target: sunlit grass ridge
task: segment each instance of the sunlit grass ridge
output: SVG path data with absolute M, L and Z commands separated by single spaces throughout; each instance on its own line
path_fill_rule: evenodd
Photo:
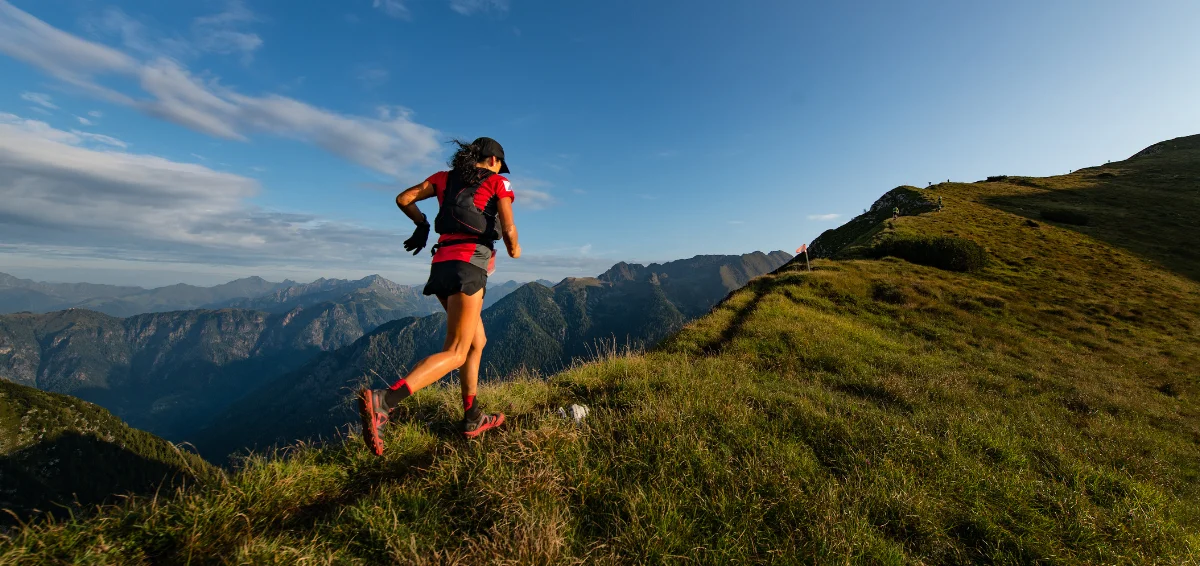
M 485 387 L 479 397 L 511 417 L 505 429 L 470 444 L 452 434 L 461 412 L 455 390 L 435 387 L 406 402 L 386 436 L 387 454 L 374 459 L 353 436 L 345 446 L 293 447 L 284 454 L 251 457 L 223 489 L 193 489 L 110 508 L 91 518 L 34 525 L 4 539 L 0 562 L 379 563 L 745 563 L 1194 563 L 1200 560 L 1200 383 L 1200 288 L 1192 259 L 1152 235 L 1185 230 L 1175 214 L 1200 219 L 1200 144 L 1177 141 L 1165 151 L 1060 177 L 942 185 L 918 191 L 924 199 L 943 197 L 946 209 L 882 221 L 838 246 L 809 273 L 798 261 L 754 281 L 648 354 L 614 354 L 543 380 L 528 377 Z M 986 249 L 987 266 L 970 272 L 948 271 L 895 259 L 860 259 L 886 238 L 962 238 Z M 1041 209 L 1087 208 L 1088 226 L 1046 222 Z M 585 403 L 593 410 L 581 427 L 556 416 L 557 406 Z M 1149 210 L 1123 213 L 1140 195 L 1177 195 L 1140 204 Z

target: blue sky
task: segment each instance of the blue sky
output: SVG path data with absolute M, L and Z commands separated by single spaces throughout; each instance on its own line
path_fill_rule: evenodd
M 275 280 L 382 275 L 407 284 L 424 281 L 429 255 L 405 255 L 400 245 L 412 228 L 392 202 L 395 193 L 443 167 L 452 137 L 493 136 L 506 146 L 525 258 L 498 260 L 497 280 L 595 275 L 616 261 L 660 261 L 706 254 L 792 249 L 852 217 L 893 186 L 1009 174 L 1045 175 L 1124 158 L 1156 141 L 1200 132 L 1200 2 L 688 2 L 665 0 L 578 2 L 519 0 L 195 0 L 0 0 L 0 271 L 29 278 L 157 285 L 178 282 L 211 284 L 254 273 Z

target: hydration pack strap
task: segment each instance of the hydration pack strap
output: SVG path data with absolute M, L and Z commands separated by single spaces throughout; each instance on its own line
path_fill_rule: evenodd
M 494 246 L 495 240 L 483 238 L 465 238 L 444 242 L 440 242 L 434 245 L 431 249 L 431 255 L 435 255 L 441 247 L 472 243 L 485 246 L 494 251 Z

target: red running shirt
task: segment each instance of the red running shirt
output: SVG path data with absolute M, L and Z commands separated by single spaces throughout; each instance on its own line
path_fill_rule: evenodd
M 465 261 L 485 269 L 490 276 L 494 271 L 495 258 L 492 248 L 473 242 L 443 245 L 465 237 L 460 234 L 439 235 L 438 241 L 439 247 L 433 258 L 433 263 L 448 261 Z M 500 174 L 494 174 L 484 181 L 475 195 L 475 205 L 482 210 L 494 199 L 509 198 L 511 203 L 515 199 L 515 194 L 511 189 L 511 182 Z M 435 186 L 439 207 L 442 203 L 447 183 L 448 172 L 442 171 L 430 176 L 426 181 Z

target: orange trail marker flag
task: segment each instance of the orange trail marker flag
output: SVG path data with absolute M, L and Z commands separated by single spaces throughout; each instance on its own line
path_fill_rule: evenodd
M 809 258 L 807 252 L 808 248 L 806 244 L 802 244 L 796 251 L 797 254 L 803 254 L 805 259 L 806 270 L 811 271 L 811 266 L 809 262 Z

